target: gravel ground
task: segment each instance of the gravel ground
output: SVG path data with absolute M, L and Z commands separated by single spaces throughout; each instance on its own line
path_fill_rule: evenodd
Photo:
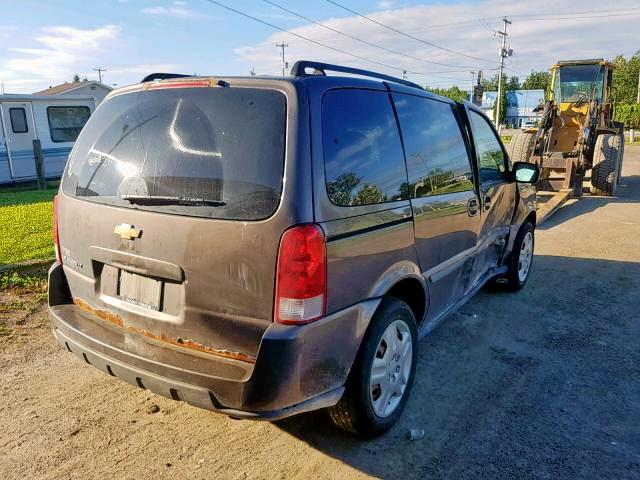
M 127 479 L 186 478 L 364 478 L 591 478 L 640 479 L 640 301 L 640 147 L 627 148 L 624 177 L 618 198 L 586 198 L 568 204 L 537 232 L 536 254 L 531 279 L 523 291 L 513 294 L 483 291 L 420 343 L 417 382 L 400 424 L 379 439 L 362 442 L 329 427 L 322 413 L 307 414 L 273 424 L 234 420 L 163 398 L 108 377 L 58 348 L 51 337 L 41 296 L 0 293 L 0 394 L 0 479 L 123 478 Z M 405 438 L 409 428 L 425 429 L 424 439 L 411 442 Z

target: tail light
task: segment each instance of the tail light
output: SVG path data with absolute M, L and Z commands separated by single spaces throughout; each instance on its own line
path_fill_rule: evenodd
M 274 311 L 274 320 L 279 323 L 288 324 L 302 324 L 311 322 L 324 316 L 326 307 L 326 245 L 324 233 L 318 225 L 309 224 L 291 228 L 284 233 L 281 240 L 278 256 L 276 292 Z
M 62 262 L 61 255 L 58 233 L 58 196 L 56 195 L 53 200 L 53 237 L 56 260 L 59 262 Z

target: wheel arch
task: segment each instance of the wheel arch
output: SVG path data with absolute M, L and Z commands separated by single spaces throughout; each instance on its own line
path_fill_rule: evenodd
M 418 265 L 412 261 L 405 260 L 396 263 L 392 265 L 382 274 L 369 291 L 369 298 L 373 298 L 387 296 L 392 296 L 401 300 L 408 304 L 415 315 L 418 326 L 425 315 L 429 301 L 429 294 L 427 284 Z

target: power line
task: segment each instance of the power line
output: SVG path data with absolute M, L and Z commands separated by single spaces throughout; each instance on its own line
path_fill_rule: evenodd
M 314 44 L 351 57 L 367 62 L 379 65 L 386 68 L 402 72 L 406 69 L 399 67 L 363 57 L 323 43 L 300 34 L 296 33 L 273 24 L 226 5 L 216 0 L 205 0 L 208 2 L 215 5 L 232 12 L 260 23 L 293 36 Z M 432 75 L 428 73 L 406 70 L 407 74 L 408 73 L 424 76 L 428 76 Z M 464 81 L 461 79 L 455 78 L 451 78 L 452 80 L 459 81 Z
M 630 7 L 625 9 L 609 10 L 601 10 L 578 12 L 571 12 L 547 14 L 519 14 L 507 15 L 511 18 L 519 18 L 519 23 L 523 23 L 531 21 L 560 20 L 570 20 L 594 18 L 601 18 L 621 16 L 629 16 L 631 17 L 640 15 L 637 9 Z M 496 20 L 502 17 L 482 17 L 461 21 L 433 25 L 425 29 L 424 28 L 407 31 L 414 33 L 425 33 L 431 31 L 458 27 L 473 24 L 480 21 L 487 21 Z M 580 16 L 575 15 L 583 15 L 602 12 L 606 15 Z M 562 18 L 552 18 L 559 15 Z M 614 13 L 616 12 L 628 12 L 626 13 Z M 527 19 L 527 17 L 538 17 L 532 18 Z
M 462 66 L 442 63 L 413 56 L 376 44 L 360 38 L 319 22 L 282 6 L 270 0 L 263 0 L 264 2 L 290 14 L 328 30 L 339 34 L 351 39 L 396 55 L 402 56 L 413 60 L 444 66 L 465 68 L 457 71 L 453 71 L 431 72 L 434 73 L 449 73 L 466 72 L 469 67 L 466 68 Z
M 496 63 L 496 62 L 466 54 L 447 48 L 419 38 L 378 21 L 374 19 L 349 8 L 342 5 L 332 0 L 325 0 L 325 1 L 367 20 L 389 30 L 422 43 L 447 52 L 472 59 L 490 63 Z

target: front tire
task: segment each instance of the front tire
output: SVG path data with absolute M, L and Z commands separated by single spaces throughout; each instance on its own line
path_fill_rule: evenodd
M 535 228 L 531 221 L 526 221 L 521 227 L 515 239 L 512 252 L 508 261 L 508 270 L 507 274 L 496 279 L 497 283 L 505 286 L 508 291 L 517 291 L 524 287 L 528 279 L 532 264 L 535 240 L 534 232 Z
M 623 133 L 619 135 L 620 139 L 620 149 L 619 156 L 618 165 L 617 184 L 619 184 L 621 180 L 622 176 L 622 170 L 624 157 L 625 139 L 624 135 Z
M 329 409 L 329 414 L 334 424 L 343 429 L 362 436 L 375 436 L 387 431 L 397 422 L 404 408 L 414 380 L 417 357 L 417 327 L 414 314 L 406 303 L 393 297 L 386 297 L 382 302 L 373 317 L 361 345 L 360 350 L 348 378 L 344 395 L 338 403 Z
M 609 196 L 615 195 L 616 190 L 620 158 L 620 151 L 623 146 L 619 135 L 609 134 L 602 134 L 597 137 L 594 150 L 593 161 L 591 176 L 591 194 Z

